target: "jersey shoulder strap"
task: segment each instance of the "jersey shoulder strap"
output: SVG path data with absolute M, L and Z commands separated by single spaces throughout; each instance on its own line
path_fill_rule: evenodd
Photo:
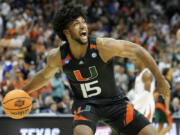
M 68 49 L 69 47 L 67 43 L 65 43 L 60 47 L 61 59 L 67 58 L 66 57 L 68 53 Z
M 89 37 L 89 44 L 92 45 L 90 44 L 96 45 L 96 38 L 94 37 L 89 36 L 88 39 Z

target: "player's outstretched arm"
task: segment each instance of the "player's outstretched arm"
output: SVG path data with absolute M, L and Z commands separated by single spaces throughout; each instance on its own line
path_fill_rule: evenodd
M 30 93 L 35 90 L 37 90 L 45 85 L 54 74 L 59 70 L 61 70 L 61 64 L 59 48 L 55 49 L 52 49 L 49 53 L 47 57 L 47 63 L 45 67 L 46 68 L 44 68 L 35 75 L 29 83 L 22 88 L 24 90 L 29 93 Z
M 176 36 L 178 41 L 179 40 L 180 42 L 180 27 L 177 31 Z
M 148 67 L 155 77 L 157 81 L 165 78 L 163 76 L 160 72 L 156 63 L 150 54 L 142 47 L 141 46 L 131 42 L 123 40 L 117 40 L 109 38 L 101 38 L 101 45 L 98 45 L 98 47 L 100 51 L 100 56 L 101 54 L 104 58 L 105 56 L 106 61 L 110 60 L 112 57 L 117 56 L 128 58 L 134 58 L 138 59 L 147 67 Z
M 111 59 L 113 58 L 111 57 L 117 56 L 129 58 L 134 58 L 138 59 L 148 68 L 149 68 L 152 73 L 155 77 L 157 82 L 157 87 L 158 91 L 164 98 L 168 96 L 169 92 L 169 85 L 162 74 L 161 74 L 159 69 L 156 63 L 150 54 L 142 47 L 141 46 L 131 42 L 123 40 L 117 40 L 109 38 L 98 38 L 97 40 L 98 48 L 100 55 L 105 62 Z

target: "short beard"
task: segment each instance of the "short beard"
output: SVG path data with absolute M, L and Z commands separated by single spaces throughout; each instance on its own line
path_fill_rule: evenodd
M 80 38 L 75 37 L 73 33 L 69 33 L 71 34 L 71 38 L 77 42 L 81 45 L 87 45 L 88 41 L 86 42 L 82 42 L 80 39 Z
M 81 45 L 87 45 L 88 41 L 87 42 L 83 42 L 78 38 L 73 38 L 73 40 L 74 40 L 80 44 Z

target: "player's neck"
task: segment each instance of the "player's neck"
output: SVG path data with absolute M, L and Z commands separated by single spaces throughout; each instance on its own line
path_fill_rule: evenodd
M 76 59 L 80 59 L 80 58 L 84 57 L 87 51 L 88 43 L 84 45 L 82 45 L 79 43 L 75 41 L 71 41 L 69 42 L 70 50 L 72 54 Z

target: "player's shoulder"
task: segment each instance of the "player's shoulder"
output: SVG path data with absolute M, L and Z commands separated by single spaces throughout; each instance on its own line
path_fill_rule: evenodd
M 101 58 L 101 60 L 102 58 L 104 62 L 106 62 L 112 59 L 112 57 L 114 57 L 117 53 L 117 49 L 116 45 L 119 43 L 116 43 L 116 40 L 112 38 L 96 38 L 97 49 Z
M 59 49 L 61 48 L 59 47 L 55 48 L 54 48 L 49 51 L 48 52 L 47 56 L 50 57 L 56 57 L 57 54 L 60 53 Z
M 115 41 L 117 41 L 113 38 L 96 38 L 96 42 L 99 49 L 105 48 L 109 46 L 111 46 L 111 44 Z
M 49 51 L 48 50 L 47 57 L 47 61 L 49 64 L 56 65 L 60 63 L 60 50 L 59 52 L 60 47 L 56 47 L 58 48 L 54 48 Z
M 113 38 L 96 38 L 96 40 L 97 44 L 104 45 L 105 45 L 110 42 L 115 41 L 115 39 Z

